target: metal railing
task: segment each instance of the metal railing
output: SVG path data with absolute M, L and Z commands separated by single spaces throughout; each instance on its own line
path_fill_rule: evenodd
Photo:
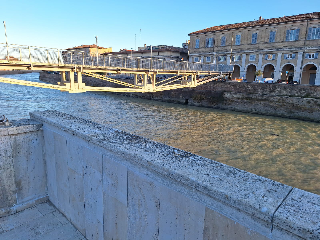
M 0 60 L 6 60 L 10 62 L 16 62 L 34 64 L 39 63 L 52 64 L 65 65 L 69 64 L 87 66 L 107 67 L 124 68 L 161 70 L 177 70 L 206 71 L 229 72 L 233 72 L 233 65 L 219 64 L 211 64 L 193 63 L 185 61 L 178 61 L 172 60 L 168 61 L 164 59 L 153 58 L 127 57 L 116 56 L 111 54 L 97 55 L 90 55 L 89 53 L 82 51 L 75 51 L 62 49 L 20 45 L 0 43 Z

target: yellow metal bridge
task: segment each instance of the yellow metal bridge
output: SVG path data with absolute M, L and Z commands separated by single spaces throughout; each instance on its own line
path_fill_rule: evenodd
M 193 63 L 188 62 L 166 61 L 164 59 L 148 58 L 126 58 L 110 55 L 100 55 L 92 56 L 83 52 L 77 53 L 70 51 L 58 49 L 16 45 L 0 44 L 0 70 L 19 70 L 50 71 L 59 72 L 61 76 L 61 81 L 55 84 L 40 83 L 0 77 L 0 82 L 44 88 L 48 88 L 75 93 L 77 92 L 96 91 L 123 92 L 152 92 L 176 89 L 190 87 L 195 87 L 205 83 L 223 78 L 233 72 L 233 65 L 224 65 Z M 82 75 L 84 75 L 96 78 L 119 85 L 119 87 L 98 87 L 86 86 L 82 80 Z M 130 78 L 130 81 L 119 80 L 122 78 L 113 76 L 125 76 Z

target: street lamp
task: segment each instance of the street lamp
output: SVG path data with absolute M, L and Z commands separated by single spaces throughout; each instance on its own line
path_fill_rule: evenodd
M 6 26 L 5 21 L 3 21 L 5 33 L 6 40 L 7 54 L 7 59 L 9 62 L 9 52 L 8 43 L 6 30 Z
M 95 36 L 96 40 L 96 53 L 97 63 L 97 67 L 98 65 L 98 38 L 99 37 Z

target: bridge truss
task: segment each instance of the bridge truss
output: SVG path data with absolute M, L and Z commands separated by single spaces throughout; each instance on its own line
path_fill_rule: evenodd
M 58 72 L 61 76 L 61 81 L 56 84 L 39 83 L 7 78 L 0 78 L 0 82 L 44 88 L 49 88 L 73 93 L 91 91 L 128 92 L 152 92 L 170 90 L 189 87 L 195 87 L 202 84 L 222 78 L 232 73 L 233 69 L 233 65 L 224 65 L 192 63 L 186 62 L 166 61 L 163 59 L 126 58 L 109 55 L 102 55 L 92 56 L 83 52 L 76 53 L 72 51 L 58 49 L 16 45 L 0 44 L 0 70 L 20 70 L 49 71 Z M 85 85 L 82 80 L 83 75 L 95 78 L 116 84 L 120 87 L 94 87 Z M 131 80 L 123 80 L 116 76 L 125 76 Z

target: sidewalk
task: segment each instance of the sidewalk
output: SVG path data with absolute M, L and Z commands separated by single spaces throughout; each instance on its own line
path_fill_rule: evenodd
M 0 240 L 35 240 L 39 239 L 44 240 L 56 240 L 60 239 L 67 240 L 87 240 L 51 203 L 42 203 L 32 207 L 24 210 L 15 214 L 7 216 L 0 218 Z

